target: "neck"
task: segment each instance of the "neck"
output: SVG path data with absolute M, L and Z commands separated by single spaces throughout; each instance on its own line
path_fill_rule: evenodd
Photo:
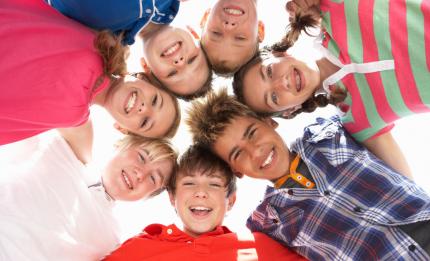
M 92 104 L 101 105 L 99 106 L 105 107 L 107 98 L 108 98 L 113 90 L 118 85 L 120 81 L 117 79 L 112 77 L 110 80 L 109 86 L 108 86 L 96 95 L 93 99 Z
M 320 86 L 322 86 L 322 82 L 330 76 L 338 71 L 340 68 L 334 64 L 330 62 L 327 58 L 324 57 L 316 61 L 318 67 L 320 72 Z
M 269 180 L 274 184 L 280 179 L 281 179 L 286 176 L 290 174 L 290 167 L 297 154 L 290 151 L 289 152 L 289 162 L 288 169 L 285 170 L 284 174 L 272 180 Z

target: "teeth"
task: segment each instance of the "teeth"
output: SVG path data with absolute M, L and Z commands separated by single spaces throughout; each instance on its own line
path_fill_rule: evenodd
M 122 174 L 123 178 L 125 181 L 129 189 L 133 189 L 133 187 L 128 177 L 124 172 L 123 170 Z
M 295 72 L 296 86 L 296 90 L 299 91 L 300 91 L 301 87 L 301 80 L 300 75 L 296 69 L 293 71 Z
M 135 92 L 134 91 L 128 101 L 125 109 L 126 113 L 129 113 L 134 106 L 137 98 L 137 93 Z
M 172 54 L 178 50 L 180 46 L 180 42 L 178 42 L 166 50 L 162 53 L 162 56 L 168 56 Z
M 202 207 L 191 207 L 190 209 L 193 211 L 211 211 L 211 209 L 210 208 Z
M 261 166 L 261 168 L 263 168 L 271 163 L 273 159 L 274 154 L 274 150 L 272 150 L 269 154 L 265 161 L 264 162 Z
M 228 8 L 224 8 L 224 11 L 230 14 L 235 15 L 240 15 L 244 14 L 244 12 L 240 10 L 236 9 Z

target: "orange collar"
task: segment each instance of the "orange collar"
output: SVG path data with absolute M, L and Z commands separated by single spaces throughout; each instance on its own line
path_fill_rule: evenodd
M 291 178 L 306 188 L 313 188 L 315 187 L 315 183 L 306 178 L 305 176 L 297 172 L 297 168 L 299 164 L 300 160 L 300 156 L 297 154 L 290 166 L 289 174 L 286 175 L 280 178 L 275 182 L 274 187 L 278 189 L 279 188 L 290 178 Z

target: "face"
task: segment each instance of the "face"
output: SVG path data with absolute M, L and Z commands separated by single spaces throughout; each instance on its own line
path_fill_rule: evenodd
M 165 186 L 165 184 L 173 171 L 173 163 L 171 160 L 167 159 L 154 162 L 149 157 L 148 151 L 138 146 L 134 146 L 124 151 L 117 153 L 111 160 L 106 167 L 102 177 L 103 184 L 108 194 L 113 198 L 117 200 L 132 201 L 148 197 L 152 193 Z
M 173 98 L 164 91 L 157 88 L 148 82 L 131 77 L 127 77 L 125 82 L 115 88 L 106 99 L 105 107 L 110 113 L 120 126 L 128 131 L 145 137 L 156 138 L 163 137 L 171 127 L 176 117 L 176 111 Z
M 234 193 L 228 197 L 225 185 L 225 178 L 218 172 L 208 175 L 197 172 L 191 176 L 187 176 L 179 174 L 176 185 L 176 190 L 175 195 L 169 194 L 171 203 L 175 208 L 183 223 L 184 231 L 188 234 L 195 237 L 204 233 L 212 231 L 218 226 L 222 224 L 225 214 L 233 206 L 235 199 Z
M 276 132 L 273 127 L 265 122 L 249 117 L 238 117 L 233 119 L 229 125 L 225 129 L 221 136 L 216 141 L 213 146 L 214 152 L 224 160 L 229 163 L 230 167 L 235 171 L 253 178 L 270 180 L 274 180 L 288 173 L 290 161 L 290 154 L 287 147 L 281 138 Z
M 245 75 L 243 81 L 243 93 L 246 104 L 255 111 L 262 112 L 276 112 L 285 110 L 300 105 L 308 99 L 315 91 L 319 85 L 320 81 L 319 72 L 303 62 L 296 59 L 291 56 L 285 56 L 281 57 L 273 57 L 265 60 L 261 63 L 254 65 Z
M 168 89 L 177 94 L 186 95 L 194 93 L 200 89 L 208 77 L 209 73 L 208 65 L 203 52 L 199 44 L 188 31 L 170 26 L 165 26 L 145 40 L 144 45 L 144 56 L 146 63 L 153 73 Z
M 203 28 L 202 35 L 202 45 L 204 46 L 209 59 L 213 63 L 225 63 L 229 68 L 238 67 L 248 61 L 255 53 L 258 40 L 258 23 L 256 7 L 256 2 L 253 0 L 219 0 L 211 10 L 208 19 Z

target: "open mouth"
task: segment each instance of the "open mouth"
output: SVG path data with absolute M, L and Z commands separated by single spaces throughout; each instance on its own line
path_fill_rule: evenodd
M 179 41 L 171 45 L 162 52 L 161 57 L 168 57 L 174 54 L 179 50 L 182 45 L 182 43 L 183 42 Z
M 262 169 L 269 168 L 271 165 L 273 161 L 275 154 L 275 152 L 274 147 L 270 152 L 267 157 L 264 161 L 262 165 L 261 164 L 260 169 Z
M 300 92 L 302 89 L 302 76 L 300 71 L 295 68 L 294 67 L 294 71 L 295 87 L 297 92 Z
M 132 189 L 134 188 L 132 183 L 126 172 L 123 170 L 121 174 L 123 181 L 130 190 L 134 190 Z
M 213 209 L 208 207 L 200 206 L 193 206 L 189 207 L 189 209 L 192 213 L 194 215 L 200 217 L 206 217 Z
M 241 15 L 245 14 L 244 10 L 236 6 L 231 6 L 223 8 L 224 12 L 228 14 L 229 15 L 237 16 L 241 16 Z
M 128 114 L 134 107 L 136 103 L 137 99 L 137 92 L 135 91 L 133 91 L 126 100 L 124 108 L 125 113 L 127 113 Z

